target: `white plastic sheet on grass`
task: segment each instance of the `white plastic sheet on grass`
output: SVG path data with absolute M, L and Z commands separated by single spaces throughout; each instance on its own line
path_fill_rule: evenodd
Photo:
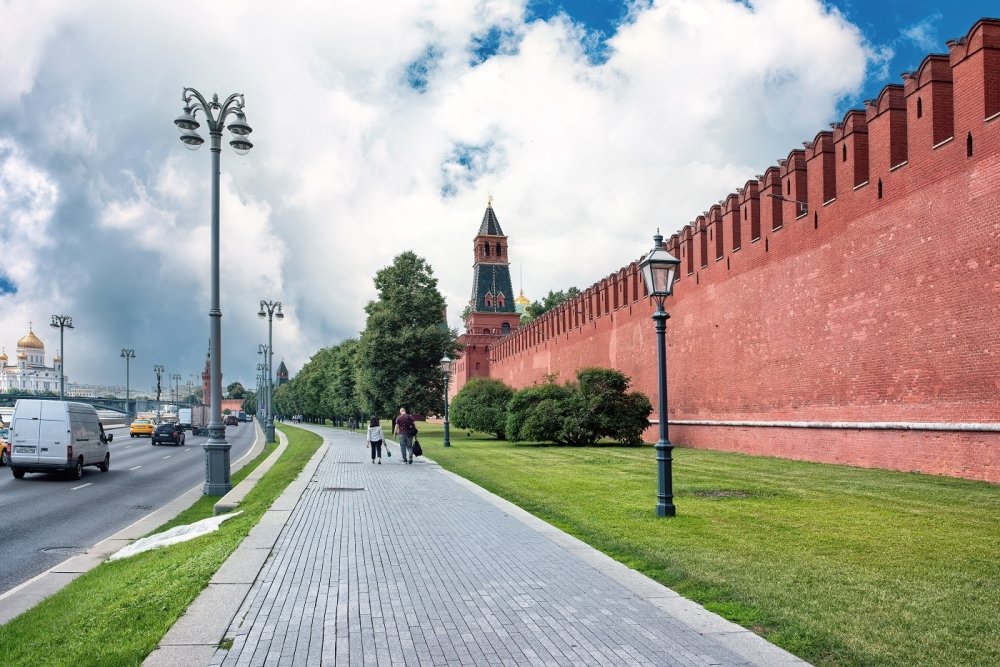
M 161 533 L 142 538 L 127 546 L 110 556 L 109 560 L 116 560 L 129 557 L 146 551 L 190 540 L 217 530 L 223 521 L 241 514 L 241 510 L 231 513 L 210 517 L 194 523 L 175 527 Z

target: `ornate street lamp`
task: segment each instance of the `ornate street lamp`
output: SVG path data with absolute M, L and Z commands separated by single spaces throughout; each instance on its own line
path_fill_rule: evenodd
M 220 186 L 221 140 L 227 117 L 234 117 L 228 128 L 233 137 L 229 143 L 239 155 L 246 154 L 253 146 L 248 137 L 252 130 L 243 114 L 244 98 L 243 94 L 232 94 L 221 104 L 216 94 L 209 103 L 196 89 L 185 87 L 182 92 L 183 113 L 173 120 L 181 134 L 180 140 L 193 151 L 205 142 L 197 131 L 201 124 L 195 119 L 198 112 L 202 113 L 208 126 L 212 158 L 211 175 L 212 182 L 211 203 L 211 282 L 210 327 L 210 422 L 208 426 L 209 437 L 203 446 L 206 457 L 206 481 L 202 491 L 206 495 L 223 495 L 231 489 L 230 468 L 230 445 L 225 439 L 225 428 L 221 417 L 222 383 L 221 362 L 222 356 L 220 290 L 219 281 L 220 249 Z
M 439 367 L 444 376 L 444 436 L 443 447 L 450 447 L 449 415 L 448 404 L 448 398 L 452 360 L 446 355 L 439 361 Z
M 175 389 L 174 400 L 175 406 L 179 406 L 179 382 L 182 377 L 180 374 L 172 374 L 170 378 L 174 380 L 175 385 Z
M 267 377 L 268 373 L 267 358 L 268 357 L 264 356 L 265 361 L 257 364 L 257 369 L 260 373 L 261 381 L 261 388 L 263 400 L 259 403 L 259 407 L 263 410 L 262 416 L 260 419 L 261 425 L 266 428 L 268 413 L 268 396 Z M 263 344 L 259 344 L 258 351 L 258 355 L 266 355 L 267 346 Z
M 161 397 L 161 381 L 162 375 L 165 371 L 164 366 L 158 364 L 154 366 L 154 372 L 157 378 L 156 389 L 157 415 L 157 422 L 161 421 L 161 405 L 160 401 Z
M 64 399 L 65 370 L 64 342 L 64 328 L 73 329 L 72 317 L 65 315 L 52 315 L 50 326 L 60 329 L 60 400 Z
M 282 302 L 261 300 L 258 314 L 260 318 L 268 317 L 268 338 L 266 364 L 267 368 L 266 382 L 268 386 L 267 395 L 268 402 L 267 409 L 268 420 L 265 429 L 266 442 L 271 443 L 275 442 L 275 438 L 273 418 L 273 381 L 271 372 L 273 361 L 272 318 L 283 320 Z
M 131 423 L 130 389 L 129 372 L 129 364 L 130 360 L 136 357 L 134 349 L 128 348 L 122 348 L 120 356 L 126 360 L 126 423 L 129 424 Z
M 656 511 L 658 516 L 676 516 L 676 509 L 673 503 L 672 482 L 672 446 L 668 439 L 666 348 L 665 338 L 666 320 L 670 317 L 664 309 L 664 299 L 671 295 L 680 260 L 669 254 L 663 246 L 663 238 L 658 231 L 654 238 L 654 247 L 640 260 L 639 265 L 647 291 L 656 302 L 657 308 L 652 317 L 655 323 L 657 339 L 659 438 L 655 446 L 658 475 L 658 496 Z

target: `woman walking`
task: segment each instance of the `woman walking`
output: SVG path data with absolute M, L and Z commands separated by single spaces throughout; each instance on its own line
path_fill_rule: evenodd
M 384 435 L 381 427 L 378 418 L 373 416 L 370 421 L 367 437 L 371 451 L 372 464 L 376 463 L 376 457 L 378 465 L 382 463 L 381 453 L 384 440 Z

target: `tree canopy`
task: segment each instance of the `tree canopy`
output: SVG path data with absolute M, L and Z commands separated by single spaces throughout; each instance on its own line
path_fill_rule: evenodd
M 357 388 L 360 404 L 366 414 L 385 416 L 395 414 L 399 407 L 406 407 L 414 414 L 439 414 L 443 412 L 443 377 L 439 370 L 440 358 L 455 355 L 457 333 L 449 329 L 445 320 L 445 301 L 437 288 L 437 280 L 426 260 L 407 250 L 397 256 L 391 265 L 377 272 L 374 281 L 379 298 L 368 303 L 366 327 L 357 345 Z
M 522 324 L 529 322 L 566 301 L 572 299 L 580 294 L 580 290 L 575 287 L 571 287 L 564 291 L 554 292 L 550 290 L 546 296 L 540 301 L 535 301 L 526 306 L 525 311 L 521 319 Z
M 246 394 L 246 390 L 240 382 L 236 381 L 228 385 L 226 392 L 229 399 L 243 399 Z

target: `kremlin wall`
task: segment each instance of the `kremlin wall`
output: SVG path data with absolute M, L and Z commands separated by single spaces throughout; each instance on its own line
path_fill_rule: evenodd
M 949 42 L 947 55 L 929 55 L 915 72 L 813 138 L 715 204 L 668 240 L 667 249 L 682 261 L 673 296 L 667 299 L 669 436 L 673 444 L 803 460 L 957 476 L 1000 484 L 1000 20 L 982 19 L 962 39 Z M 657 368 L 652 304 L 634 261 L 586 289 L 581 295 L 507 335 L 489 340 L 469 329 L 485 368 L 466 375 L 490 375 L 518 389 L 554 374 L 564 383 L 582 366 L 617 367 L 656 405 Z M 655 425 L 644 434 L 648 442 L 658 438 Z M 652 227 L 642 246 L 651 246 Z

